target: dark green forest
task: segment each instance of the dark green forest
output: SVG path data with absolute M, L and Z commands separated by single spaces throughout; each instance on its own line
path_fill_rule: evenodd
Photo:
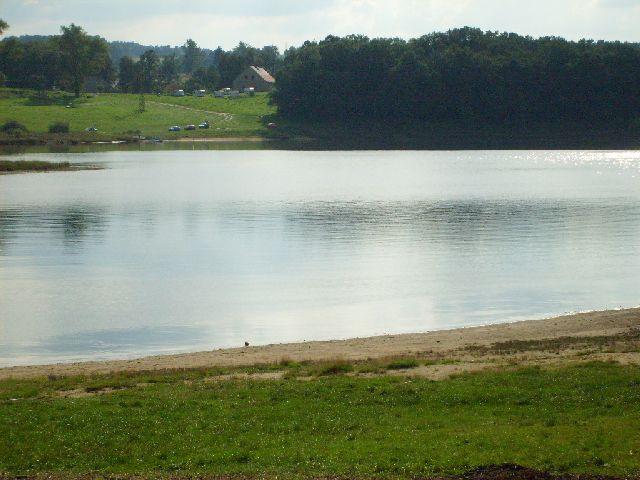
M 584 40 L 575 43 L 558 37 L 533 38 L 510 33 L 485 32 L 471 27 L 440 33 L 434 33 L 408 41 L 397 39 L 370 39 L 363 36 L 329 37 L 319 42 L 308 42 L 287 54 L 277 77 L 277 90 L 272 98 L 284 116 L 323 119 L 383 119 L 433 121 L 513 123 L 534 121 L 541 122 L 567 121 L 626 124 L 640 118 L 640 44 Z
M 640 44 L 592 40 L 570 41 L 557 37 L 534 38 L 511 33 L 486 32 L 470 27 L 429 34 L 412 40 L 376 38 L 354 35 L 341 38 L 332 36 L 281 52 L 274 45 L 258 48 L 242 43 L 230 51 L 202 49 L 190 38 L 180 47 L 146 47 L 130 42 L 107 42 L 102 38 L 88 35 L 79 26 L 62 27 L 61 35 L 48 37 L 7 38 L 0 42 L 0 84 L 10 87 L 44 90 L 56 87 L 79 93 L 89 81 L 98 90 L 134 93 L 168 92 L 174 89 L 217 88 L 229 86 L 242 69 L 249 65 L 262 66 L 274 74 L 278 83 L 271 97 L 282 117 L 331 121 L 453 122 L 459 124 L 490 123 L 506 125 L 563 122 L 616 125 L 638 124 L 640 117 Z

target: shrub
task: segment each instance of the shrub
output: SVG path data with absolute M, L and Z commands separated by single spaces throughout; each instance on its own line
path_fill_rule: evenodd
M 343 360 L 337 360 L 326 364 L 321 365 L 317 374 L 319 376 L 338 375 L 350 372 L 353 370 L 353 365 Z
M 387 365 L 387 369 L 392 370 L 399 370 L 415 368 L 419 366 L 419 363 L 414 359 L 400 359 L 393 361 Z
M 0 130 L 5 133 L 16 134 L 16 133 L 27 132 L 27 128 L 20 123 L 14 120 L 9 120 L 0 127 Z
M 68 122 L 56 122 L 52 124 L 51 124 L 48 129 L 49 133 L 68 133 L 69 131 L 69 126 Z

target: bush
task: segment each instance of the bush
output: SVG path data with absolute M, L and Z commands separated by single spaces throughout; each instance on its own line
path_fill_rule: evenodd
M 14 120 L 9 120 L 0 127 L 0 131 L 7 133 L 14 134 L 23 132 L 27 132 L 27 128 L 25 126 Z
M 49 129 L 48 128 L 49 133 L 68 133 L 69 131 L 69 126 L 68 122 L 56 122 L 51 125 L 50 124 Z
M 338 375 L 350 372 L 353 370 L 353 365 L 343 360 L 338 360 L 321 365 L 317 373 L 318 376 Z
M 414 359 L 399 359 L 392 362 L 387 365 L 387 369 L 392 370 L 397 370 L 410 369 L 418 367 L 419 363 Z

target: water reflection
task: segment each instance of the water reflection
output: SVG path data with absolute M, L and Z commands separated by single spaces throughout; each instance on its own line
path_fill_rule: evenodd
M 140 355 L 241 345 L 247 339 L 253 344 L 414 331 L 534 317 L 567 311 L 637 305 L 640 291 L 640 187 L 637 176 L 640 154 L 624 152 L 611 160 L 611 152 L 529 152 L 399 153 L 166 152 L 97 155 L 89 161 L 104 162 L 107 170 L 0 177 L 0 365 Z M 73 161 L 73 155 L 47 157 Z

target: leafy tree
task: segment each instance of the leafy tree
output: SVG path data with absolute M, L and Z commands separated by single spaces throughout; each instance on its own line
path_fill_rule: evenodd
M 76 97 L 80 95 L 86 78 L 91 75 L 104 75 L 110 72 L 110 62 L 107 43 L 102 38 L 89 36 L 81 27 L 72 24 L 67 27 L 61 27 L 62 35 L 56 39 L 61 55 L 61 70 L 64 76 L 68 81 Z
M 139 100 L 139 105 L 138 112 L 140 113 L 144 113 L 146 110 L 146 102 L 144 93 L 140 93 Z
M 214 65 L 207 68 L 202 68 L 202 67 L 195 71 L 190 80 L 184 85 L 187 90 L 205 89 L 210 90 L 214 90 L 219 86 L 220 76 L 216 67 Z
M 163 87 L 176 81 L 178 77 L 179 71 L 179 63 L 174 53 L 173 55 L 167 56 L 163 58 L 158 70 L 159 81 Z
M 8 23 L 2 19 L 0 19 L 0 35 L 2 35 L 9 27 Z
M 119 66 L 119 87 L 122 92 L 128 93 L 133 92 L 136 86 L 136 65 L 132 58 L 128 56 L 124 56 L 120 59 Z
M 186 73 L 192 73 L 199 68 L 203 57 L 201 49 L 197 45 L 195 41 L 191 39 L 188 39 L 182 48 L 184 52 L 183 67 L 183 71 Z
M 157 89 L 158 72 L 160 64 L 159 56 L 152 50 L 146 50 L 140 58 L 140 59 L 136 65 L 136 91 L 150 93 Z

